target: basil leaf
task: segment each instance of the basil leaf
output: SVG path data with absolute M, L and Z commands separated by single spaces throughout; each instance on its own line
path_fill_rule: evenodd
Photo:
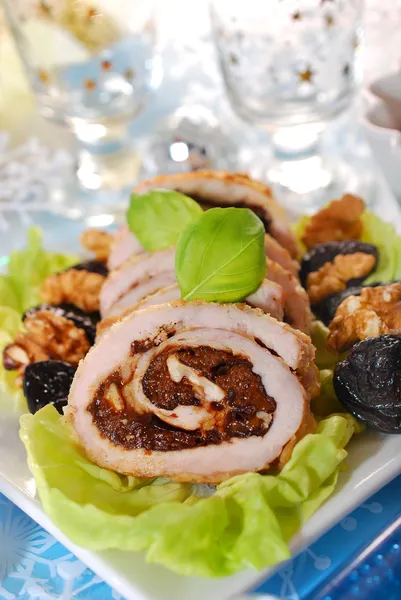
M 175 244 L 180 233 L 191 223 L 198 218 L 203 212 L 199 205 L 189 197 L 176 191 L 160 189 L 156 189 L 143 194 L 132 194 L 129 208 L 127 212 L 127 221 L 130 229 L 136 236 L 146 251 L 154 251 L 167 248 Z
M 259 287 L 266 273 L 266 261 L 264 245 L 264 227 L 260 219 L 249 209 L 229 208 L 214 208 L 206 212 L 183 232 L 179 238 L 176 250 L 175 269 L 183 300 L 203 299 L 208 301 L 227 302 L 241 301 Z

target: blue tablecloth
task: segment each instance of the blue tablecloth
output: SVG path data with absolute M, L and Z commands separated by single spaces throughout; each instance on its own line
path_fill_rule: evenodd
M 0 600 L 7 600 L 61 600 L 124 600 L 104 583 L 51 536 L 3 496 L 0 495 Z M 261 591 L 275 595 L 284 600 L 304 600 L 319 583 L 330 578 L 333 572 L 353 556 L 401 513 L 401 475 L 348 516 L 324 536 L 293 560 L 284 565 L 272 578 L 261 587 Z

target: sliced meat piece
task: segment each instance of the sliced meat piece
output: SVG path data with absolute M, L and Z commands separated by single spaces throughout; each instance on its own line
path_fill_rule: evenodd
M 145 254 L 133 257 L 124 263 L 118 270 L 114 271 L 107 277 L 100 294 L 100 311 L 103 318 L 108 316 L 111 309 L 121 298 L 140 283 L 163 273 L 170 272 L 174 273 L 175 250 L 173 248 L 148 254 Z M 137 301 L 144 296 L 140 296 L 135 300 Z
M 214 171 L 195 171 L 197 172 L 160 175 L 150 180 L 139 183 L 134 191 L 138 193 L 143 193 L 151 189 L 159 188 L 174 189 L 191 197 L 201 204 L 205 209 L 217 206 L 228 206 L 247 207 L 253 210 L 261 219 L 264 223 L 266 231 L 282 245 L 290 254 L 293 258 L 297 258 L 299 253 L 295 237 L 288 224 L 284 210 L 274 199 L 270 188 L 262 183 L 253 180 L 243 174 Z
M 132 310 L 142 310 L 151 306 L 168 303 L 178 300 L 182 297 L 180 291 L 178 284 L 176 282 L 171 285 L 164 288 L 160 289 L 154 293 L 149 295 L 141 300 L 136 305 L 132 307 Z
M 280 285 L 265 278 L 259 288 L 252 294 L 247 297 L 244 302 L 255 308 L 260 308 L 263 312 L 272 316 L 282 322 L 283 317 L 284 295 L 283 289 Z
M 129 230 L 128 225 L 123 225 L 117 232 L 115 235 L 114 240 L 108 260 L 108 267 L 110 271 L 118 268 L 127 260 L 131 257 L 145 252 L 139 241 L 133 233 Z
M 166 271 L 165 273 L 161 273 L 152 277 L 146 278 L 131 289 L 116 302 L 107 313 L 107 318 L 112 317 L 117 317 L 130 310 L 136 310 L 139 302 L 145 302 L 147 298 L 151 297 L 160 290 L 167 288 L 175 283 L 176 279 L 174 271 Z M 175 299 L 179 299 L 181 295 L 177 285 L 177 291 Z M 159 302 L 153 302 L 153 304 L 157 304 Z
M 276 283 L 266 279 L 262 283 L 258 290 L 244 300 L 245 303 L 255 308 L 260 308 L 266 313 L 279 320 L 283 319 L 283 290 L 281 286 Z M 159 304 L 167 303 L 182 298 L 178 284 L 174 284 L 158 291 L 142 299 L 134 306 L 131 305 L 133 310 L 138 310 Z
M 169 283 L 168 279 L 173 275 L 169 272 L 148 280 L 142 285 L 135 288 L 129 292 L 118 302 L 111 309 L 108 317 L 101 322 L 97 330 L 97 335 L 107 329 L 118 320 L 119 317 L 124 317 L 134 311 L 142 310 L 151 306 L 168 303 L 181 299 L 181 293 L 179 287 L 174 278 L 174 283 L 165 287 L 160 285 L 165 280 Z M 244 300 L 244 303 L 252 307 L 261 309 L 265 313 L 281 321 L 283 318 L 284 295 L 282 287 L 276 283 L 268 280 L 264 280 L 258 290 Z M 154 292 L 150 292 L 147 296 L 142 294 L 152 286 L 158 290 Z M 142 297 L 138 302 L 134 299 L 139 297 Z
M 312 320 L 312 315 L 308 296 L 306 292 L 301 286 L 298 281 L 291 273 L 284 269 L 277 263 L 267 258 L 267 277 L 271 280 L 281 285 L 284 291 L 284 312 L 286 321 L 293 327 L 309 334 Z
M 291 273 L 294 277 L 298 278 L 299 268 L 300 270 L 300 265 L 297 260 L 293 259 L 287 249 L 283 247 L 280 243 L 269 234 L 265 234 L 265 248 L 266 256 L 270 259 L 276 262 L 285 269 Z
M 126 261 L 133 256 L 144 253 L 144 251 L 134 234 L 126 227 L 119 229 L 118 236 L 114 243 L 113 249 L 108 262 L 109 271 L 120 267 Z M 266 256 L 278 263 L 297 278 L 300 266 L 298 262 L 292 258 L 289 252 L 269 234 L 265 234 L 265 246 Z
M 121 473 L 144 477 L 166 477 L 174 480 L 217 483 L 237 474 L 266 469 L 272 461 L 279 462 L 284 448 L 288 459 L 292 442 L 311 430 L 311 419 L 306 393 L 293 369 L 303 373 L 312 371 L 314 350 L 308 337 L 258 310 L 241 305 L 228 305 L 198 302 L 188 303 L 178 301 L 171 304 L 155 306 L 132 313 L 116 323 L 102 335 L 79 366 L 71 388 L 66 412 L 87 455 L 97 464 Z

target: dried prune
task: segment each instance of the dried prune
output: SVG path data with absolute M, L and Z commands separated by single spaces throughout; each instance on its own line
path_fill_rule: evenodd
M 359 296 L 364 288 L 369 287 L 376 287 L 386 285 L 393 283 L 401 283 L 398 281 L 393 281 L 388 283 L 379 282 L 373 283 L 368 286 L 351 286 L 346 289 L 331 295 L 325 298 L 320 302 L 312 305 L 312 310 L 316 317 L 322 321 L 325 325 L 329 325 L 333 319 L 339 305 L 348 297 L 352 295 Z
M 362 286 L 353 286 L 346 289 L 328 296 L 319 302 L 311 306 L 312 310 L 316 317 L 322 321 L 325 325 L 329 325 L 333 319 L 339 305 L 348 297 L 352 295 L 360 296 L 361 292 Z
M 73 269 L 78 270 L 84 270 L 92 273 L 96 273 L 104 276 L 108 276 L 108 269 L 105 263 L 95 260 L 88 260 L 74 265 L 67 270 Z
M 62 414 L 62 408 L 67 404 L 69 391 L 72 383 L 76 368 L 63 361 L 50 360 L 33 363 L 27 366 L 24 373 L 23 389 L 28 405 L 29 411 L 33 414 L 48 404 L 54 405 L 58 412 Z
M 375 258 L 375 268 L 378 261 L 378 249 L 374 245 L 361 242 L 357 240 L 345 240 L 343 241 L 335 241 L 317 245 L 305 254 L 301 263 L 300 277 L 302 285 L 305 287 L 307 278 L 310 273 L 318 270 L 327 262 L 332 262 L 337 255 L 346 255 L 353 254 L 360 252 L 373 255 Z M 360 280 L 351 280 L 348 284 L 352 286 L 361 283 L 365 277 Z
M 36 312 L 46 310 L 63 317 L 73 321 L 76 326 L 77 327 L 84 330 L 88 338 L 88 340 L 91 345 L 94 343 L 96 335 L 96 326 L 100 319 L 100 315 L 98 311 L 89 313 L 84 311 L 73 304 L 65 303 L 54 305 L 45 303 L 29 309 L 23 314 L 23 321 L 26 316 L 33 316 Z
M 345 359 L 337 364 L 334 373 L 333 383 L 335 392 L 339 400 L 345 407 L 349 411 L 372 428 L 387 433 L 401 433 L 401 336 L 385 334 L 375 338 L 368 338 L 356 344 Z

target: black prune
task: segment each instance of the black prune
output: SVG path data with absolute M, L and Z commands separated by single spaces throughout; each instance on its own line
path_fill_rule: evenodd
M 96 273 L 104 276 L 108 276 L 108 269 L 105 263 L 95 260 L 88 260 L 74 265 L 67 270 L 73 269 L 78 270 L 84 270 L 92 273 Z
M 352 295 L 359 296 L 364 288 L 371 287 L 376 287 L 385 285 L 389 285 L 393 283 L 401 283 L 398 281 L 394 281 L 387 283 L 379 282 L 373 283 L 367 286 L 351 286 L 346 289 L 331 295 L 325 298 L 318 303 L 312 305 L 312 310 L 316 317 L 322 321 L 325 325 L 329 325 L 333 319 L 339 305 L 348 297 Z
M 339 400 L 345 407 L 349 411 L 372 428 L 387 433 L 401 433 L 401 336 L 389 334 L 373 338 L 368 338 L 356 344 L 345 359 L 337 364 L 334 373 L 333 383 L 335 392 Z
M 36 312 L 46 310 L 70 320 L 79 328 L 84 330 L 88 338 L 89 343 L 93 345 L 96 335 L 96 326 L 100 319 L 100 315 L 98 311 L 89 313 L 84 311 L 73 304 L 65 303 L 57 305 L 53 305 L 45 303 L 29 309 L 23 314 L 23 320 L 28 316 L 33 316 Z
M 314 247 L 304 255 L 301 263 L 300 278 L 302 284 L 305 288 L 307 277 L 310 273 L 318 270 L 327 262 L 332 262 L 337 255 L 346 255 L 353 254 L 357 252 L 361 252 L 373 255 L 375 258 L 375 265 L 372 272 L 378 263 L 378 251 L 377 247 L 371 244 L 361 242 L 357 240 L 345 240 L 343 241 L 333 241 L 318 245 Z M 362 282 L 364 278 L 351 280 L 348 284 L 352 285 L 356 285 Z
M 316 317 L 322 321 L 326 325 L 330 324 L 334 317 L 337 309 L 343 300 L 352 295 L 360 296 L 361 292 L 362 286 L 353 286 L 346 289 L 328 296 L 319 302 L 311 306 L 312 310 Z
M 67 404 L 69 391 L 75 374 L 76 368 L 63 361 L 50 360 L 48 361 L 42 361 L 31 364 L 26 367 L 24 374 L 23 390 L 28 404 L 29 411 L 33 414 L 48 404 L 53 404 L 60 414 L 62 414 L 62 408 Z

